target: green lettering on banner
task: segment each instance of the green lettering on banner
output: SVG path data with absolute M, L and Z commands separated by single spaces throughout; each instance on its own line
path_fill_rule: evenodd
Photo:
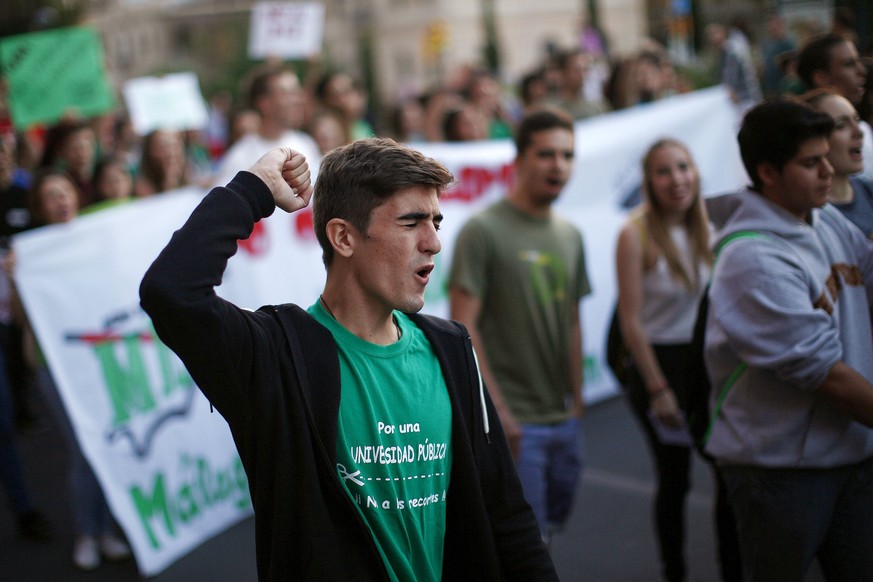
M 150 546 L 155 550 L 161 546 L 151 526 L 152 519 L 157 515 L 163 518 L 164 527 L 169 535 L 175 536 L 176 532 L 166 494 L 163 474 L 158 474 L 155 479 L 154 487 L 150 496 L 146 495 L 139 487 L 132 487 L 131 494 L 135 507 L 148 537 Z
M 97 115 L 111 110 L 115 105 L 114 95 L 105 72 L 102 46 L 98 33 L 90 27 L 72 27 L 0 38 L 0 66 L 7 80 L 9 109 L 15 127 L 22 130 L 39 123 L 53 123 L 71 111 L 85 117 Z
M 127 369 L 123 368 L 116 355 L 115 342 L 102 342 L 93 345 L 94 352 L 101 366 L 114 411 L 113 425 L 122 424 L 130 420 L 132 410 L 138 413 L 148 412 L 156 408 L 155 400 L 150 390 L 142 355 L 138 333 L 124 337 L 122 344 L 126 347 L 127 359 Z
M 195 389 L 193 379 L 184 367 L 178 364 L 169 348 L 161 342 L 152 328 L 150 337 L 145 341 L 139 332 L 125 335 L 120 342 L 111 341 L 99 342 L 92 345 L 96 357 L 100 365 L 114 412 L 113 424 L 117 426 L 130 420 L 132 415 L 151 412 L 156 409 L 157 405 L 146 370 L 143 352 L 144 342 L 153 343 L 156 351 L 161 384 L 160 396 L 166 399 L 178 392 Z M 118 345 L 123 346 L 126 357 L 126 366 L 122 364 L 116 351 Z
M 248 489 L 248 482 L 240 459 L 236 455 L 228 467 L 214 469 L 206 458 L 201 457 L 191 458 L 184 454 L 180 460 L 180 472 L 169 477 L 163 473 L 156 473 L 150 489 L 136 485 L 130 488 L 130 494 L 135 508 L 151 548 L 158 550 L 161 546 L 159 531 L 154 530 L 154 521 L 163 526 L 163 532 L 166 536 L 175 537 L 179 528 L 189 525 L 205 511 L 228 503 L 241 512 L 251 508 L 251 500 Z M 167 481 L 171 478 L 180 482 L 175 492 L 168 492 Z

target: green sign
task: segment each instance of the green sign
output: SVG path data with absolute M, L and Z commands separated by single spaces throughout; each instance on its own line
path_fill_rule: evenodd
M 17 129 L 25 129 L 34 124 L 53 123 L 66 114 L 72 113 L 87 117 L 103 113 L 114 108 L 115 99 L 105 73 L 101 42 L 95 30 L 85 27 L 75 27 L 21 35 L 0 39 L 0 69 L 8 84 L 8 103 L 13 123 Z

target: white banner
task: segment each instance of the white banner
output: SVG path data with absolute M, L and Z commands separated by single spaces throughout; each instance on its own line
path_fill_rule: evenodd
M 642 155 L 656 140 L 667 137 L 678 139 L 688 146 L 702 176 L 702 191 L 707 196 L 737 189 L 747 182 L 736 140 L 737 112 L 722 87 L 683 95 L 579 122 L 575 126 L 575 163 L 572 177 L 556 204 L 556 211 L 579 227 L 585 240 L 588 273 L 594 293 L 582 302 L 586 402 L 595 402 L 616 393 L 617 387 L 605 361 L 605 337 L 616 298 L 615 247 L 619 228 L 625 219 L 627 201 L 639 195 Z M 510 176 L 515 149 L 509 142 L 493 142 L 486 144 L 425 144 L 415 147 L 446 164 L 460 181 L 459 187 L 442 198 L 441 209 L 445 217 L 441 226 L 442 251 L 437 257 L 438 270 L 432 276 L 426 310 L 444 316 L 449 312 L 445 284 L 455 236 L 469 214 L 504 195 Z
M 324 5 L 317 2 L 266 2 L 257 4 L 252 8 L 251 15 L 249 45 L 249 56 L 254 59 L 273 57 L 288 59 L 304 59 L 320 53 L 322 45 L 325 13 Z
M 138 286 L 146 269 L 201 197 L 201 192 L 179 192 L 80 217 L 69 224 L 46 227 L 15 236 L 14 247 L 17 254 L 16 279 L 29 316 L 82 449 L 101 483 L 111 510 L 129 539 L 142 575 L 156 574 L 207 538 L 252 514 L 246 477 L 225 422 L 209 406 L 175 355 L 155 337 L 149 319 L 139 307 Z
M 213 414 L 178 360 L 155 338 L 148 319 L 138 306 L 138 286 L 142 275 L 175 230 L 183 224 L 203 193 L 190 190 L 170 193 L 81 217 L 69 224 L 43 228 L 16 236 L 17 279 L 26 307 L 84 451 L 103 486 L 114 513 L 130 539 L 142 573 L 152 575 L 208 537 L 251 513 L 245 479 L 225 423 Z M 735 140 L 736 114 L 724 90 L 712 89 L 578 123 L 574 174 L 556 208 L 583 231 L 593 294 L 583 302 L 586 401 L 593 402 L 617 393 L 604 361 L 604 336 L 615 299 L 614 245 L 625 211 L 620 204 L 639 186 L 641 154 L 659 137 L 675 137 L 688 145 L 702 174 L 704 193 L 713 194 L 736 189 L 746 181 Z M 218 293 L 244 307 L 293 302 L 307 308 L 321 292 L 325 277 L 319 247 L 313 233 L 310 209 L 287 215 L 280 210 L 259 224 L 231 261 Z M 466 144 L 422 144 L 417 148 L 446 164 L 460 183 L 443 197 L 442 249 L 426 297 L 426 312 L 447 315 L 446 279 L 456 233 L 472 213 L 502 196 L 511 177 L 514 148 L 509 140 Z

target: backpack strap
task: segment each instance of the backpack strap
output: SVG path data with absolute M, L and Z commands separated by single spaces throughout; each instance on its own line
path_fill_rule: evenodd
M 703 440 L 703 446 L 705 447 L 711 436 L 715 424 L 719 417 L 725 401 L 729 392 L 738 380 L 747 367 L 746 363 L 741 363 L 730 374 L 721 389 L 715 404 L 711 413 L 709 422 Z M 706 293 L 708 295 L 711 282 L 711 278 L 715 271 L 715 265 L 721 253 L 727 245 L 737 240 L 746 239 L 752 239 L 769 238 L 768 236 L 756 231 L 744 230 L 732 233 L 720 241 L 715 250 L 715 258 L 711 272 L 710 282 L 707 286 Z

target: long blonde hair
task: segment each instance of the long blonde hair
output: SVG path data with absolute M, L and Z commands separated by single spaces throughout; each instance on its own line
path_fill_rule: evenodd
M 648 149 L 642 160 L 644 202 L 639 212 L 638 218 L 643 221 L 650 236 L 663 253 L 672 276 L 692 291 L 698 287 L 700 262 L 711 266 L 714 258 L 710 248 L 709 223 L 705 205 L 700 192 L 700 177 L 698 169 L 687 147 L 676 139 L 665 138 L 657 141 Z M 660 149 L 669 146 L 677 147 L 686 154 L 695 174 L 694 193 L 694 201 L 686 213 L 682 224 L 688 235 L 693 258 L 692 266 L 693 272 L 689 273 L 680 259 L 678 251 L 669 233 L 669 225 L 654 193 L 651 181 L 651 165 L 654 154 Z

